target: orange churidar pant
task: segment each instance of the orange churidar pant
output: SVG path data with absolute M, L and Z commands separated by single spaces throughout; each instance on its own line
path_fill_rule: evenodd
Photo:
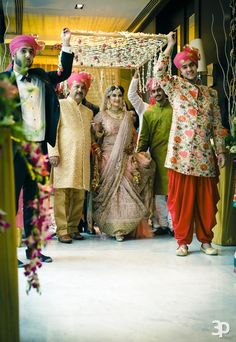
M 211 243 L 213 236 L 212 228 L 216 225 L 216 220 L 215 216 L 217 211 L 216 205 L 219 199 L 219 196 L 217 187 L 218 177 L 200 177 L 182 174 L 170 169 L 169 168 L 168 173 L 169 180 L 168 185 L 168 196 L 167 205 L 171 215 L 176 239 L 179 245 L 186 244 L 186 245 L 192 243 L 194 228 L 195 227 L 197 237 L 200 242 L 205 243 Z

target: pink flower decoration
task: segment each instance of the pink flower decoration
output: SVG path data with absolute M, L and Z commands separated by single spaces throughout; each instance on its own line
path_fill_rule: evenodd
M 184 158 L 188 157 L 188 155 L 189 155 L 187 151 L 181 151 L 180 150 L 179 155 Z
M 192 137 L 194 133 L 194 131 L 192 130 L 185 130 L 185 135 L 189 136 L 187 137 Z

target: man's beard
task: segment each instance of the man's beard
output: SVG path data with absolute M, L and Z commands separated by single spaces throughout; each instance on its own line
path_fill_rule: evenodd
M 80 92 L 76 94 L 76 98 L 82 99 L 80 100 L 82 101 L 85 97 L 84 93 Z
M 14 63 L 14 64 L 21 68 L 30 68 L 32 66 L 33 62 L 32 62 L 29 64 L 28 65 L 25 61 L 24 63 L 19 59 L 16 57 L 15 56 Z
M 155 98 L 156 102 L 160 102 L 164 100 L 165 98 L 166 97 L 159 95 L 161 96 L 156 96 Z

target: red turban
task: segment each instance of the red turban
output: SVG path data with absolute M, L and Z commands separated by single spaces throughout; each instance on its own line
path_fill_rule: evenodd
M 183 47 L 183 51 L 177 53 L 173 61 L 175 65 L 178 69 L 181 69 L 182 65 L 188 60 L 192 61 L 194 63 L 198 66 L 198 60 L 200 60 L 200 57 L 199 50 L 188 45 L 186 45 Z
M 157 79 L 153 77 L 154 78 L 149 78 L 147 81 L 146 86 L 149 92 L 151 92 L 153 88 L 157 88 L 160 87 L 160 83 Z
M 9 45 L 11 56 L 12 54 L 13 56 L 17 49 L 21 48 L 22 46 L 27 45 L 33 48 L 34 52 L 34 55 L 36 55 L 36 51 L 38 50 L 42 50 L 43 46 L 38 44 L 33 36 L 25 35 L 20 35 L 11 40 L 10 44 Z
M 67 81 L 69 88 L 71 88 L 73 82 L 76 81 L 78 83 L 84 83 L 86 87 L 86 89 L 87 93 L 89 89 L 91 84 L 92 78 L 92 77 L 89 73 L 85 72 L 73 72 L 70 77 L 69 77 Z

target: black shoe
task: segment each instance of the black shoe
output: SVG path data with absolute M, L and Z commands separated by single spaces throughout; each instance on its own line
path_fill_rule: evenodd
M 17 262 L 18 260 L 18 268 L 23 268 L 24 267 L 24 263 L 18 259 Z
M 42 262 L 49 263 L 53 262 L 53 259 L 49 256 L 44 255 L 40 253 L 40 258 Z
M 174 231 L 172 230 L 168 227 L 166 227 L 167 234 L 170 236 L 174 237 Z
M 155 236 L 165 235 L 169 234 L 168 233 L 166 229 L 166 227 L 158 227 L 156 231 L 154 233 Z
M 49 263 L 51 263 L 53 261 L 51 257 L 47 256 L 44 255 L 40 253 L 39 258 L 40 258 L 42 262 Z M 30 250 L 28 249 L 26 249 L 26 257 L 27 259 L 31 259 Z

